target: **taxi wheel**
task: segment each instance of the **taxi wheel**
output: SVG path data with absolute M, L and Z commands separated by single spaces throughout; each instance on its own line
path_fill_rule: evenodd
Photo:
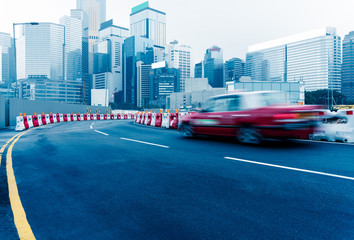
M 179 131 L 181 135 L 181 136 L 185 137 L 189 137 L 190 138 L 195 136 L 190 126 L 188 125 L 182 125 L 179 127 Z
M 237 139 L 240 143 L 256 145 L 261 143 L 262 137 L 254 128 L 246 127 L 242 127 L 239 131 L 236 137 L 237 137 Z

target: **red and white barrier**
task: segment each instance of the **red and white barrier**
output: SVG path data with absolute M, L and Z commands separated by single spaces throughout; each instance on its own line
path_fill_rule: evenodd
M 169 128 L 170 126 L 169 127 L 170 121 L 170 113 L 163 113 L 162 116 L 162 120 L 161 127 L 164 128 Z
M 354 116 L 353 114 L 354 110 L 339 110 L 336 112 L 331 112 L 328 110 L 324 110 L 326 111 L 321 112 L 320 116 L 322 121 L 321 121 L 320 125 L 314 134 L 310 136 L 310 139 L 315 140 L 336 141 L 345 142 L 349 142 L 354 143 Z

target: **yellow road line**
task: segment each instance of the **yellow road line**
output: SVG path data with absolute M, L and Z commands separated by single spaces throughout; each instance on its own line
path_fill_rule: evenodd
M 13 168 L 12 163 L 12 152 L 14 144 L 18 141 L 21 136 L 32 130 L 30 130 L 20 134 L 12 143 L 9 148 L 7 154 L 7 159 L 6 168 L 7 172 L 8 184 L 9 195 L 11 206 L 13 212 L 15 224 L 18 232 L 19 238 L 22 240 L 34 240 L 35 238 L 31 228 L 27 220 L 25 212 L 20 199 L 17 186 Z
M 0 165 L 1 167 L 1 163 L 2 155 L 8 144 L 15 138 L 22 133 L 19 133 L 17 134 L 11 138 L 11 139 L 6 142 L 6 144 L 4 144 L 0 150 Z

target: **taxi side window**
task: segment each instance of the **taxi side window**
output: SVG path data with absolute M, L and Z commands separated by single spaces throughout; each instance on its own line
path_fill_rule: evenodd
M 227 98 L 218 98 L 220 99 L 215 99 L 214 103 L 210 109 L 211 112 L 224 112 L 228 111 L 229 99 Z
M 240 107 L 240 98 L 238 97 L 231 97 L 233 98 L 229 98 L 228 112 L 229 111 L 237 111 L 241 110 Z

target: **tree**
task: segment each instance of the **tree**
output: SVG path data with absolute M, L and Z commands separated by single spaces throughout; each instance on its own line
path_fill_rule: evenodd
M 328 91 L 327 89 L 320 89 L 322 90 L 312 91 L 306 91 L 305 94 L 305 103 L 308 104 L 315 104 L 328 105 L 328 101 L 331 105 L 332 90 Z M 336 90 L 334 90 L 333 93 L 333 105 L 338 105 L 344 103 L 345 105 L 346 101 L 346 97 Z

